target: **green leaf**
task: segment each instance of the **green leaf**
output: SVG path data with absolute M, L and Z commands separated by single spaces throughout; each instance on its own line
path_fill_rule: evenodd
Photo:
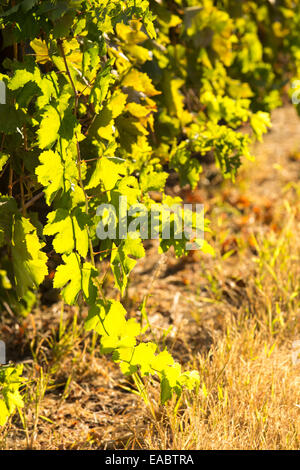
M 88 250 L 88 237 L 87 226 L 88 222 L 87 217 L 81 210 L 80 208 L 77 208 L 70 214 L 68 210 L 60 208 L 48 214 L 48 222 L 44 229 L 44 235 L 55 235 L 55 238 L 53 242 L 53 247 L 57 253 L 71 253 L 75 248 L 82 257 L 86 257 Z
M 154 191 L 161 191 L 163 190 L 166 183 L 167 177 L 168 179 L 168 173 L 164 172 L 155 172 L 150 169 L 146 169 L 141 175 L 140 182 L 143 192 Z
M 42 153 L 39 158 L 41 165 L 36 168 L 36 173 L 38 177 L 38 180 L 45 188 L 46 201 L 48 205 L 50 205 L 56 193 L 59 189 L 63 189 L 64 185 L 64 167 L 60 156 L 58 153 L 51 150 L 49 150 Z
M 262 141 L 262 135 L 267 132 L 268 128 L 272 127 L 271 126 L 270 116 L 269 113 L 268 113 L 260 111 L 251 116 L 251 126 L 256 136 L 259 141 Z
M 155 357 L 151 363 L 151 368 L 158 372 L 162 372 L 167 366 L 170 366 L 174 364 L 174 360 L 170 353 L 166 350 L 162 352 L 161 352 L 156 356 Z
M 91 307 L 89 311 L 88 317 L 85 323 L 85 327 L 87 331 L 94 329 L 99 335 L 104 336 L 111 336 L 115 339 L 120 335 L 126 326 L 126 322 L 125 318 L 126 314 L 126 311 L 120 302 L 113 300 L 108 300 L 108 298 L 105 302 L 102 300 L 98 300 L 96 304 Z
M 95 304 L 90 307 L 87 318 L 85 322 L 85 329 L 88 331 L 93 330 L 100 335 L 104 335 L 105 333 L 103 326 L 103 321 L 112 303 L 109 301 L 105 303 L 101 300 L 97 300 Z
M 8 160 L 9 159 L 9 155 L 5 154 L 1 152 L 0 153 L 0 172 L 1 172 L 4 166 Z
M 22 109 L 16 109 L 13 105 L 7 104 L 0 104 L 0 132 L 7 134 L 12 134 L 16 132 L 18 128 L 21 129 L 26 120 L 26 116 Z
M 150 78 L 147 74 L 141 72 L 133 68 L 125 77 L 122 82 L 122 86 L 131 87 L 140 92 L 141 92 L 150 97 L 161 94 L 155 89 Z
M 4 426 L 5 425 L 10 414 L 9 410 L 8 409 L 4 400 L 2 399 L 0 399 L 0 426 Z
M 16 90 L 20 88 L 22 88 L 30 81 L 34 81 L 34 74 L 25 69 L 17 69 L 15 73 L 11 80 L 10 80 L 8 84 L 8 88 L 12 90 Z
M 64 299 L 68 304 L 73 305 L 76 301 L 78 295 L 82 287 L 82 270 L 80 258 L 77 254 L 73 252 L 69 255 L 63 255 L 62 257 L 64 264 L 59 266 L 56 271 L 53 284 L 54 288 L 60 288 L 65 287 L 62 291 L 62 295 Z
M 91 263 L 87 262 L 85 262 L 82 267 L 82 287 L 83 293 L 87 302 L 87 303 L 91 304 L 95 303 L 97 295 L 97 288 L 93 282 L 93 278 L 98 276 L 98 272 Z
M 131 271 L 134 267 L 137 261 L 131 257 L 141 258 L 145 255 L 145 251 L 141 239 L 134 239 L 128 238 L 121 242 L 120 246 L 116 250 L 114 244 L 113 247 L 111 257 L 111 268 L 114 275 L 115 283 L 116 287 L 120 290 L 123 296 L 128 280 L 128 276 Z
M 190 184 L 191 188 L 195 189 L 199 180 L 202 169 L 201 164 L 196 158 L 192 158 L 191 153 L 187 146 L 185 142 L 184 142 L 178 146 L 176 151 L 172 157 L 171 156 L 170 167 L 178 172 L 181 186 L 188 184 Z
M 0 367 L 0 426 L 4 426 L 6 423 L 9 416 L 14 412 L 17 407 L 21 408 L 25 405 L 19 391 L 20 387 L 25 380 L 21 377 L 20 377 L 23 371 L 23 365 L 21 364 L 15 367 L 13 366 L 8 366 Z
M 157 347 L 154 343 L 148 342 L 150 343 L 142 343 L 135 347 L 132 359 L 131 358 L 130 364 L 133 366 L 140 366 L 141 374 L 142 376 L 147 375 L 151 372 L 151 365 L 155 358 L 155 352 Z
M 49 147 L 55 143 L 59 136 L 59 131 L 61 123 L 60 116 L 58 112 L 52 105 L 48 105 L 43 113 L 42 119 L 37 133 L 38 135 L 38 144 L 41 149 L 45 149 Z
M 86 188 L 87 189 L 96 188 L 101 182 L 103 185 L 105 190 L 109 191 L 113 189 L 119 179 L 126 174 L 127 170 L 126 171 L 127 164 L 123 160 L 112 157 L 101 157 L 97 162 L 96 167 Z
M 102 336 L 101 341 L 101 349 L 103 353 L 109 353 L 114 351 L 114 359 L 118 361 L 125 355 L 131 357 L 136 342 L 136 338 L 140 333 L 141 329 L 140 326 L 135 319 L 130 319 L 126 322 L 126 311 L 120 302 L 113 300 L 105 300 L 107 301 L 98 300 L 96 304 L 91 307 L 89 311 L 88 317 L 85 323 L 85 327 L 88 331 L 92 329 Z
M 164 376 L 161 381 L 161 396 L 160 394 L 161 403 L 164 404 L 169 400 L 172 398 L 172 389 L 168 381 Z
M 29 288 L 37 287 L 41 284 L 48 272 L 47 265 L 47 255 L 40 250 L 45 245 L 40 243 L 36 233 L 35 227 L 30 223 L 28 219 L 22 218 L 15 218 L 13 225 L 12 244 L 12 258 L 17 292 L 19 297 L 23 297 Z

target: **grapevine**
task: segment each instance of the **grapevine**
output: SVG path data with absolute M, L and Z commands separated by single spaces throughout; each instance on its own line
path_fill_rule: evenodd
M 27 314 L 35 301 L 35 292 L 48 274 L 47 253 L 53 250 L 62 258 L 54 276 L 53 287 L 60 289 L 64 302 L 69 305 L 84 304 L 89 307 L 85 327 L 99 334 L 101 353 L 110 354 L 125 375 L 133 375 L 136 384 L 142 384 L 145 377 L 157 376 L 161 385 L 161 402 L 166 403 L 175 392 L 179 397 L 184 389 L 195 390 L 201 379 L 196 371 L 184 371 L 167 350 L 159 350 L 158 344 L 143 339 L 147 329 L 136 318 L 129 318 L 122 302 L 129 276 L 137 261 L 145 256 L 142 233 L 135 239 L 118 237 L 123 219 L 116 219 L 116 239 L 98 240 L 96 229 L 101 219 L 97 209 L 102 204 L 111 204 L 120 214 L 120 201 L 126 199 L 127 209 L 142 202 L 149 212 L 153 206 L 171 205 L 182 202 L 163 193 L 169 171 L 177 171 L 181 184 L 196 189 L 202 171 L 201 158 L 211 151 L 224 177 L 234 178 L 243 158 L 252 158 L 250 147 L 252 137 L 241 129 L 249 124 L 255 138 L 260 140 L 271 126 L 270 111 L 281 104 L 281 92 L 288 74 L 280 62 L 279 50 L 291 59 L 288 72 L 296 77 L 299 69 L 297 28 L 300 20 L 299 6 L 288 0 L 276 2 L 194 1 L 101 0 L 55 1 L 24 0 L 0 2 L 0 25 L 5 47 L 12 50 L 11 56 L 2 61 L 0 77 L 6 88 L 6 102 L 0 105 L 0 305 L 7 302 L 16 314 Z M 1 380 L 5 384 L 0 402 L 0 424 L 4 424 L 15 406 L 23 406 L 19 392 L 21 368 L 0 368 Z M 120 291 L 121 301 L 106 297 L 99 274 L 99 265 L 108 255 L 116 289 Z M 173 247 L 177 257 L 186 254 L 186 236 L 181 239 L 160 240 L 159 249 L 164 252 Z M 39 200 L 44 200 L 46 220 L 40 218 L 34 205 Z M 213 254 L 213 249 L 205 240 L 198 245 L 205 252 Z M 152 196 L 153 191 L 162 193 L 162 203 L 158 205 Z M 204 230 L 209 230 L 206 220 Z

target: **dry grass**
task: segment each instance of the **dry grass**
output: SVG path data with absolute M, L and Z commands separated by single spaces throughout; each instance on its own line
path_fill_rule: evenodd
M 199 356 L 194 360 L 201 375 L 201 387 L 196 396 L 185 398 L 180 412 L 174 415 L 174 406 L 168 406 L 162 418 L 148 429 L 145 441 L 147 449 L 269 449 L 299 449 L 300 433 L 299 408 L 295 405 L 299 404 L 299 366 L 293 366 L 291 359 L 291 345 L 288 340 L 281 344 L 279 336 L 277 340 L 264 332 L 258 330 L 256 321 L 243 319 L 242 324 L 234 320 L 228 323 L 226 334 L 211 350 L 207 356 Z M 153 432 L 159 427 L 160 432 Z

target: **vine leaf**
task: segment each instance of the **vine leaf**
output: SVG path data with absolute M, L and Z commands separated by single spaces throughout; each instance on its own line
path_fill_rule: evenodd
M 37 73 L 33 74 L 33 73 L 25 69 L 19 69 L 17 70 L 16 70 L 14 75 L 8 84 L 8 88 L 12 90 L 16 90 L 20 88 L 23 88 L 27 83 L 31 81 L 33 82 L 40 79 L 40 75 L 39 73 L 39 77 Z
M 1 152 L 0 153 L 0 170 L 1 172 L 4 166 L 8 160 L 9 159 L 9 155 L 5 154 Z
M 30 45 L 35 52 L 36 56 L 36 62 L 41 64 L 45 64 L 50 60 L 49 53 L 46 43 L 46 42 L 39 39 L 34 39 L 34 40 L 30 42 Z
M 140 366 L 141 374 L 143 376 L 148 375 L 151 371 L 152 368 L 151 365 L 155 358 L 155 353 L 157 349 L 156 344 L 150 342 L 148 343 L 142 343 L 135 347 L 132 359 L 131 358 L 130 365 L 133 366 Z
M 47 262 L 47 255 L 40 250 L 45 244 L 40 243 L 35 228 L 27 218 L 14 218 L 12 233 L 12 257 L 15 276 L 16 289 L 19 297 L 23 297 L 29 288 L 33 288 L 38 286 L 43 282 L 44 278 L 48 273 L 46 262 Z
M 147 193 L 149 191 L 159 191 L 163 190 L 164 186 L 165 186 L 168 175 L 168 173 L 164 172 L 155 172 L 150 169 L 146 169 L 146 170 L 142 172 L 140 180 L 141 187 L 143 191 L 143 192 Z
M 79 256 L 74 251 L 69 255 L 63 255 L 62 258 L 65 263 L 57 267 L 53 285 L 55 289 L 65 287 L 62 291 L 62 295 L 65 301 L 71 305 L 75 304 L 79 292 L 82 291 L 86 301 L 90 304 L 96 303 L 97 290 L 92 279 L 98 275 L 98 271 L 88 262 L 85 262 L 81 267 L 81 261 Z
M 59 129 L 61 124 L 60 116 L 56 109 L 52 105 L 48 105 L 45 109 L 39 129 L 37 133 L 38 135 L 38 144 L 41 149 L 45 149 L 55 143 L 58 138 Z
M 45 190 L 44 189 L 47 205 L 51 204 L 58 190 L 62 189 L 65 193 L 71 189 L 75 192 L 76 186 L 76 179 L 78 175 L 76 164 L 69 152 L 65 152 L 66 161 L 63 161 L 59 153 L 52 150 L 43 151 L 39 157 L 41 165 L 38 166 L 35 171 L 39 182 L 44 186 Z
M 63 178 L 64 174 L 64 167 L 63 167 L 60 155 L 58 153 L 51 150 L 43 152 L 39 157 L 41 165 L 37 167 L 36 172 L 39 181 L 45 188 L 46 201 L 49 206 L 53 199 L 53 197 L 59 189 L 63 188 L 64 182 Z
M 268 128 L 272 127 L 271 126 L 271 122 L 269 113 L 268 113 L 260 111 L 251 116 L 250 123 L 251 121 L 251 126 L 255 133 L 258 140 L 262 142 L 262 138 L 263 134 L 267 132 Z
M 82 257 L 86 257 L 88 250 L 88 234 L 85 226 L 88 224 L 88 218 L 85 213 L 84 214 L 78 206 L 71 215 L 67 209 L 60 208 L 48 214 L 48 222 L 44 229 L 44 235 L 56 235 L 53 244 L 54 249 L 59 253 L 71 253 L 75 248 Z
M 91 307 L 85 325 L 86 330 L 94 330 L 101 336 L 101 349 L 103 353 L 109 353 L 120 348 L 120 351 L 124 349 L 131 357 L 133 349 L 136 343 L 136 335 L 137 337 L 142 329 L 135 319 L 130 319 L 126 322 L 126 311 L 120 302 L 113 300 L 107 300 L 105 301 L 99 300 L 96 304 Z M 118 354 L 115 351 L 114 354 Z
M 135 239 L 127 238 L 126 240 L 122 241 L 121 245 L 116 249 L 113 248 L 111 256 L 111 268 L 114 276 L 115 282 L 116 287 L 120 290 L 123 296 L 128 280 L 128 276 L 129 274 L 136 264 L 136 260 L 131 257 L 141 258 L 145 255 L 145 251 L 141 239 Z
M 69 255 L 63 255 L 62 258 L 65 264 L 58 266 L 57 270 L 55 275 L 53 284 L 54 288 L 60 288 L 64 287 L 62 291 L 62 295 L 64 299 L 68 304 L 72 305 L 76 302 L 77 296 L 80 291 L 82 287 L 82 283 L 81 264 L 79 257 L 74 251 Z
M 121 175 L 125 175 L 127 171 L 126 168 L 126 163 L 122 160 L 117 158 L 103 157 L 97 161 L 96 167 L 86 188 L 87 189 L 94 188 L 98 186 L 101 181 L 106 191 L 112 190 L 115 186 L 117 182 L 121 177 Z
M 0 426 L 4 426 L 7 421 L 8 417 L 12 414 L 17 407 L 21 408 L 25 405 L 20 394 L 19 389 L 20 385 L 24 382 L 24 379 L 19 376 L 22 374 L 23 368 L 23 364 L 18 365 L 13 367 L 6 367 L 0 368 L 0 388 L 1 394 L 3 398 L 0 399 Z
M 148 96 L 153 96 L 158 95 L 162 92 L 156 90 L 152 83 L 151 79 L 149 77 L 146 73 L 142 73 L 135 69 L 132 69 L 125 77 L 122 82 L 122 86 L 134 88 L 136 91 L 146 94 Z
M 200 174 L 202 170 L 201 164 L 196 158 L 192 158 L 191 152 L 187 147 L 186 143 L 184 142 L 177 147 L 176 151 L 172 157 L 170 163 L 170 168 L 174 169 L 179 172 L 180 182 L 182 186 L 190 184 L 192 189 L 195 189 L 199 180 Z
M 16 109 L 16 107 L 10 104 L 0 104 L 0 132 L 7 134 L 12 134 L 17 132 L 17 128 L 21 128 L 26 120 L 26 116 L 22 109 Z
M 89 262 L 85 262 L 82 267 L 82 287 L 83 293 L 88 304 L 94 304 L 96 300 L 97 296 L 97 289 L 94 283 L 93 282 L 93 278 L 97 276 L 98 272 L 96 268 L 90 263 Z

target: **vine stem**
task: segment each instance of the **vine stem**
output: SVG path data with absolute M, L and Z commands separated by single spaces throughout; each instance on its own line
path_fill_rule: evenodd
M 24 161 L 23 159 L 21 167 L 20 182 L 21 201 L 22 209 L 22 214 L 24 218 L 26 214 L 25 200 L 24 187 L 24 178 L 25 170 Z M 27 131 L 26 124 L 24 124 L 23 128 L 24 142 L 24 147 L 26 153 L 28 150 L 28 146 Z
M 9 196 L 12 197 L 13 181 L 13 170 L 12 165 L 10 162 L 9 171 L 9 183 L 8 187 L 9 191 Z
M 44 196 L 44 192 L 43 191 L 39 193 L 32 197 L 33 198 L 28 201 L 28 202 L 24 204 L 24 208 L 27 209 L 32 206 L 35 202 Z

